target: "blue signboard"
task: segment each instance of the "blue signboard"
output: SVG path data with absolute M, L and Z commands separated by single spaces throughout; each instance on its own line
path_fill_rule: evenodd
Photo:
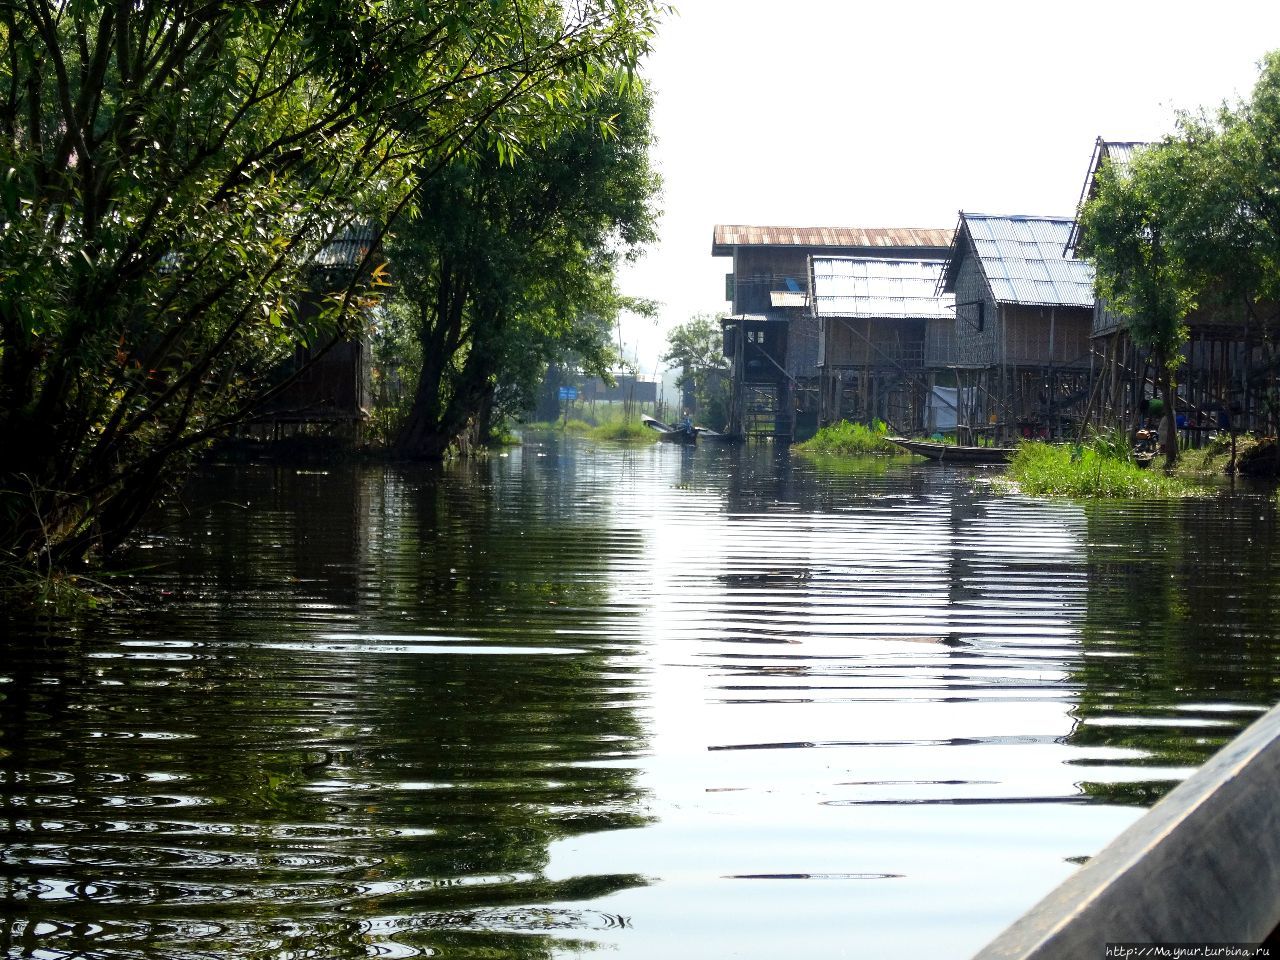
M 559 398 L 561 401 L 577 399 L 578 392 L 576 386 L 561 386 L 559 389 Z

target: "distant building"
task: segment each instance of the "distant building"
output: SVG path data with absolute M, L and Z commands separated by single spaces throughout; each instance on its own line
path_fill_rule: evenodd
M 585 376 L 578 370 L 552 363 L 548 367 L 536 393 L 534 407 L 529 412 L 533 419 L 540 421 L 554 421 L 562 416 L 567 405 L 580 409 L 598 402 L 653 405 L 658 401 L 659 385 L 657 380 L 643 379 L 633 374 L 619 373 L 612 374 L 615 382 L 611 387 L 598 377 Z
M 905 259 L 815 256 L 810 258 L 810 304 L 819 329 L 818 367 L 820 372 L 819 417 L 822 425 L 845 419 L 861 422 L 884 421 L 898 434 L 933 428 L 926 415 L 938 372 L 950 366 L 955 323 L 954 296 L 937 292 L 944 264 L 942 259 Z
M 984 433 L 1008 440 L 1015 436 L 1054 436 L 1071 428 L 1070 419 L 1081 413 L 1089 393 L 1094 292 L 1092 266 L 1064 252 L 1075 223 L 1068 217 L 1000 216 L 961 212 L 938 292 L 954 295 L 956 316 L 951 364 L 960 391 L 959 426 L 970 434 Z
M 655 404 L 658 396 L 658 384 L 657 380 L 643 379 L 631 374 L 614 374 L 615 383 L 611 386 L 599 378 L 590 378 L 583 383 L 579 398 L 586 402 L 610 402 Z
M 809 303 L 809 258 L 813 256 L 849 256 L 913 259 L 945 257 L 951 233 L 944 229 L 908 228 L 853 228 L 716 225 L 713 233 L 712 256 L 732 258 L 732 268 L 726 276 L 725 298 L 731 302 L 733 315 L 722 322 L 725 333 L 725 355 L 733 361 L 730 431 L 791 438 L 811 433 L 817 427 L 822 386 L 819 368 L 819 323 Z

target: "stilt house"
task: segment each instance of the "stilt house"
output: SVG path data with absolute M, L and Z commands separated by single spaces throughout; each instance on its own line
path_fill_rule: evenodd
M 867 423 L 883 419 L 895 432 L 904 434 L 933 429 L 936 425 L 929 416 L 931 401 L 950 396 L 936 391 L 938 373 L 950 365 L 955 324 L 954 296 L 937 292 L 944 263 L 942 259 L 905 259 L 811 256 L 809 284 L 811 309 L 819 328 L 820 421 L 823 426 L 844 419 Z
M 790 439 L 805 437 L 817 428 L 821 395 L 818 322 L 809 304 L 808 278 L 810 256 L 853 256 L 916 259 L 945 256 L 951 234 L 945 229 L 793 227 L 717 225 L 713 232 L 712 256 L 732 258 L 732 269 L 726 276 L 725 300 L 730 300 L 732 316 L 723 321 L 725 354 L 733 362 L 731 415 L 728 431 Z
M 369 339 L 359 323 L 349 336 L 328 345 L 328 334 L 319 330 L 319 348 L 299 344 L 294 350 L 294 358 L 275 372 L 285 386 L 269 400 L 255 420 L 255 432 L 266 429 L 275 437 L 311 429 L 331 430 L 337 428 L 357 432 L 372 406 L 371 385 L 372 366 Z M 354 226 L 344 230 L 314 253 L 310 272 L 311 288 L 299 294 L 299 314 L 303 326 L 317 325 L 326 297 L 344 289 L 364 263 L 375 235 L 372 226 Z
M 1075 222 L 1069 217 L 1001 216 L 961 212 L 938 292 L 955 295 L 954 348 L 951 363 L 959 390 L 959 427 L 963 439 L 985 434 L 1005 441 L 1017 436 L 1058 436 L 1073 429 L 1088 397 L 1094 301 L 1093 268 L 1063 253 Z

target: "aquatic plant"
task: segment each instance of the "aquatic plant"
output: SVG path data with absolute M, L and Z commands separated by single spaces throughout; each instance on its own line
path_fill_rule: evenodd
M 500 448 L 510 446 L 515 446 L 520 444 L 520 437 L 514 430 L 510 424 L 504 423 L 495 431 L 484 445 L 489 448 Z
M 822 428 L 809 440 L 797 445 L 796 449 L 813 454 L 850 456 L 855 455 L 901 453 L 900 449 L 885 439 L 888 433 L 887 424 L 878 420 L 871 425 L 842 421 Z
M 18 612 L 23 617 L 36 616 L 62 617 L 93 610 L 110 603 L 124 594 L 100 578 L 94 578 L 47 567 L 41 568 L 25 563 L 11 554 L 0 554 L 0 609 L 8 613 Z
M 652 442 L 658 438 L 657 432 L 647 427 L 637 419 L 619 419 L 604 422 L 590 429 L 587 434 L 591 439 L 633 442 Z
M 1144 469 L 1137 466 L 1127 452 L 1117 455 L 1109 454 L 1095 446 L 1057 445 L 1040 442 L 1029 442 L 1020 445 L 1009 466 L 1008 477 L 1018 490 L 1028 495 L 1082 498 L 1167 498 L 1199 495 L 1205 492 L 1203 488 L 1184 478 L 1169 475 L 1158 469 Z

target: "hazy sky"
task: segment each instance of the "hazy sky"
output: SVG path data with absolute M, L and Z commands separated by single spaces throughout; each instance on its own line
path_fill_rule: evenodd
M 1153 139 L 1173 129 L 1175 110 L 1209 107 L 1250 93 L 1262 54 L 1280 46 L 1280 2 L 1100 0 L 1061 2 L 861 2 L 829 0 L 675 0 L 680 11 L 664 25 L 646 71 L 655 93 L 656 159 L 664 180 L 661 240 L 623 278 L 623 291 L 663 302 L 660 322 L 630 318 L 622 324 L 625 349 L 646 375 L 654 372 L 666 329 L 696 312 L 725 310 L 723 277 L 731 261 L 709 256 L 713 224 L 954 227 L 958 211 L 1073 215 L 1096 136 L 1119 140 Z

